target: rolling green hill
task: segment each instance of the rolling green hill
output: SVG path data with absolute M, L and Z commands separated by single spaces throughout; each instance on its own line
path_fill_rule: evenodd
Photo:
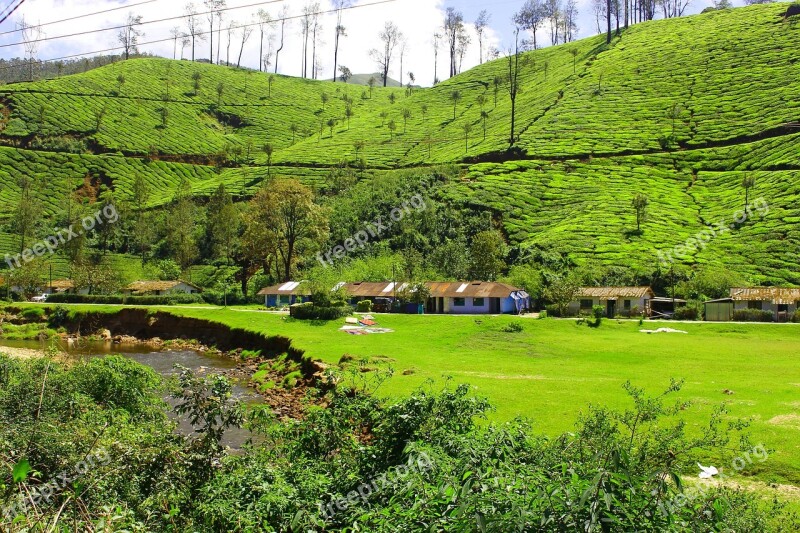
M 516 116 L 518 140 L 509 152 L 510 101 L 506 82 L 508 63 L 504 58 L 482 65 L 429 89 L 369 88 L 348 84 L 303 80 L 205 64 L 157 59 L 137 59 L 54 80 L 0 86 L 0 210 L 6 223 L 21 194 L 13 178 L 21 174 L 41 176 L 57 191 L 95 180 L 111 186 L 123 197 L 129 194 L 134 177 L 142 174 L 156 192 L 149 201 L 154 206 L 170 201 L 183 177 L 198 196 L 208 195 L 222 181 L 242 197 L 253 193 L 268 173 L 264 143 L 274 146 L 272 174 L 296 176 L 308 183 L 321 184 L 331 167 L 365 158 L 365 178 L 399 168 L 447 164 L 463 165 L 462 178 L 447 185 L 443 195 L 452 205 L 491 209 L 513 245 L 569 255 L 575 263 L 594 262 L 648 272 L 656 268 L 658 251 L 672 248 L 714 223 L 730 224 L 744 202 L 743 176 L 750 174 L 757 179 L 750 198 L 763 198 L 770 210 L 711 240 L 707 247 L 682 257 L 684 263 L 720 265 L 747 276 L 752 283 L 800 283 L 799 255 L 800 101 L 797 97 L 800 69 L 795 47 L 800 35 L 799 17 L 784 18 L 787 3 L 727 10 L 633 26 L 607 46 L 602 36 L 528 53 L 523 56 Z M 650 197 L 649 217 L 639 235 L 630 201 L 640 192 Z M 41 199 L 47 210 L 54 195 L 43 190 Z

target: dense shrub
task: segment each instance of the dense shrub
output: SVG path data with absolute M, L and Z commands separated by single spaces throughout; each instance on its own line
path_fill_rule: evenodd
M 372 301 L 370 300 L 362 300 L 357 303 L 357 311 L 367 313 L 372 311 Z
M 734 311 L 733 318 L 734 321 L 747 322 L 774 322 L 775 318 L 774 312 L 755 309 L 740 309 Z
M 264 301 L 262 297 L 256 295 L 252 296 L 243 295 L 241 290 L 230 291 L 227 294 L 223 291 L 207 290 L 201 294 L 202 300 L 206 303 L 219 306 L 228 305 L 245 305 L 257 303 L 262 305 Z
M 350 306 L 334 306 L 326 307 L 318 306 L 309 301 L 305 303 L 292 305 L 290 308 L 290 315 L 295 318 L 302 320 L 335 320 L 346 316 L 350 314 L 351 310 Z
M 108 305 L 174 305 L 197 304 L 204 303 L 203 294 L 175 294 L 159 296 L 134 296 L 112 295 L 91 295 L 69 294 L 53 294 L 46 300 L 51 303 L 105 304 Z
M 673 315 L 673 319 L 678 320 L 697 320 L 699 315 L 697 307 L 683 306 L 676 309 Z
M 796 323 L 800 323 L 800 309 L 797 309 L 792 316 L 791 321 L 791 322 Z
M 592 407 L 577 421 L 574 430 L 552 439 L 535 434 L 527 422 L 518 420 L 497 425 L 479 422 L 492 407 L 466 384 L 435 390 L 427 386 L 402 399 L 387 400 L 371 395 L 389 374 L 364 374 L 356 368 L 325 396 L 326 408 L 310 409 L 302 420 L 283 422 L 273 419 L 268 405 L 251 406 L 247 425 L 257 438 L 252 446 L 230 455 L 220 446 L 224 430 L 242 424 L 241 408 L 231 396 L 230 384 L 223 377 L 198 377 L 183 368 L 174 395 L 178 412 L 203 423 L 194 434 L 184 437 L 166 420 L 159 379 L 152 371 L 119 356 L 67 365 L 47 359 L 15 360 L 0 356 L 0 472 L 0 508 L 8 509 L 63 473 L 69 475 L 90 456 L 102 453 L 108 459 L 78 473 L 77 483 L 93 490 L 77 491 L 72 483 L 55 489 L 52 497 L 39 501 L 35 510 L 14 508 L 10 516 L 0 514 L 0 530 L 35 530 L 35 523 L 50 523 L 58 530 L 113 530 L 150 531 L 339 531 L 358 523 L 359 530 L 381 532 L 428 530 L 433 523 L 436 531 L 797 531 L 800 523 L 775 501 L 762 501 L 756 492 L 719 487 L 684 495 L 679 475 L 695 470 L 699 454 L 715 453 L 721 462 L 747 451 L 754 462 L 766 460 L 766 449 L 751 445 L 739 431 L 744 426 L 717 409 L 703 431 L 689 431 L 680 415 L 686 403 L 667 404 L 666 396 L 680 392 L 681 384 L 674 381 L 663 395 L 650 396 L 626 383 L 632 406 L 623 411 Z M 284 386 L 290 386 L 299 376 L 290 374 Z

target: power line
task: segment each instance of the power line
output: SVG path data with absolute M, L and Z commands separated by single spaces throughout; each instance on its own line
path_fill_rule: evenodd
M 85 18 L 114 11 L 140 6 L 158 1 L 159 0 L 145 0 L 145 1 L 94 12 L 59 20 L 39 24 L 36 26 L 42 27 Z M 0 32 L 0 36 L 20 32 L 20 29 L 14 29 Z M 15 0 L 12 0 L 12 5 Z
M 1 24 L 7 20 L 24 2 L 26 0 L 20 0 L 18 4 L 0 20 L 0 24 Z
M 49 41 L 81 36 L 92 34 L 128 28 L 129 24 L 120 25 L 93 30 L 88 30 L 74 33 L 42 38 L 38 41 Z M 195 16 L 199 16 L 233 10 L 246 8 L 275 3 L 281 3 L 285 0 L 268 0 L 251 4 L 226 8 L 217 10 L 194 13 Z M 134 24 L 134 26 L 141 26 L 174 20 L 187 18 L 185 14 L 176 16 L 152 20 Z M 0 45 L 0 48 L 4 48 L 21 45 L 24 42 L 16 42 Z
M 6 6 L 0 13 L 0 17 L 4 16 L 12 7 L 16 2 L 18 0 L 11 0 Z
M 38 60 L 34 63 L 40 64 L 62 60 L 94 55 L 119 50 L 124 50 L 125 46 L 117 46 L 110 48 L 75 54 L 43 60 Z M 344 9 L 351 10 L 359 8 L 369 7 L 397 2 L 399 0 L 381 0 L 373 2 L 349 7 Z M 87 31 L 71 35 L 69 36 L 75 36 L 91 34 L 109 30 L 126 28 L 128 25 L 118 26 L 118 27 Z M 154 40 L 141 43 L 137 43 L 137 46 L 143 46 L 173 41 L 174 37 Z M 275 3 L 283 2 L 285 0 L 271 0 L 229 9 L 237 9 Z M 272 20 L 273 23 L 303 18 L 305 15 L 296 15 Z M 177 16 L 149 22 L 143 24 L 167 21 L 186 18 L 186 15 Z M 338 10 L 332 9 L 311 13 L 311 15 L 323 15 L 335 13 Z M 253 22 L 255 23 L 243 24 L 234 27 L 237 29 L 254 26 L 262 24 L 261 22 Z M 213 32 L 210 31 L 196 32 L 194 36 L 207 35 Z M 5 67 L 0 67 L 0 70 L 7 70 L 18 66 L 7 66 Z M 203 13 L 196 13 L 195 16 L 199 15 L 211 13 L 210 11 Z M 2 45 L 0 47 L 13 46 L 11 45 Z M 15 46 L 24 43 L 14 43 Z

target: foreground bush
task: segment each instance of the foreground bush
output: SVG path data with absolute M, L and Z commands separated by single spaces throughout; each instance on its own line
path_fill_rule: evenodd
M 164 416 L 155 374 L 123 358 L 110 358 L 68 367 L 47 359 L 23 362 L 0 357 L 0 507 L 5 510 L 64 472 L 71 472 L 91 454 L 100 457 L 71 484 L 56 488 L 50 497 L 23 511 L 0 516 L 0 531 L 44 530 L 50 524 L 58 530 L 203 531 L 547 531 L 796 531 L 800 523 L 777 503 L 761 501 L 751 493 L 722 487 L 684 497 L 680 474 L 696 472 L 695 461 L 705 453 L 731 456 L 752 446 L 739 433 L 743 424 L 723 422 L 724 412 L 717 409 L 702 434 L 691 437 L 679 417 L 685 403 L 666 404 L 665 397 L 681 389 L 674 381 L 664 395 L 653 397 L 628 384 L 631 407 L 622 412 L 592 407 L 579 419 L 573 431 L 554 438 L 537 435 L 525 421 L 486 425 L 477 423 L 492 408 L 465 385 L 434 390 L 426 387 L 399 401 L 387 401 L 370 394 L 380 387 L 387 374 L 365 374 L 356 368 L 346 374 L 329 376 L 340 385 L 326 396 L 327 408 L 310 408 L 303 421 L 277 422 L 265 406 L 251 407 L 245 422 L 257 442 L 239 453 L 227 455 L 220 444 L 224 428 L 239 425 L 242 415 L 224 378 L 200 378 L 183 368 L 177 390 L 178 410 L 191 420 L 197 432 L 189 437 L 177 436 Z

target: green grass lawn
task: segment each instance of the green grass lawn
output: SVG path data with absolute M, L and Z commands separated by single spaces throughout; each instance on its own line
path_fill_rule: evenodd
M 296 321 L 277 314 L 228 310 L 170 309 L 174 313 L 213 320 L 271 335 L 285 335 L 310 356 L 335 365 L 344 354 L 391 357 L 395 375 L 381 390 L 382 394 L 403 395 L 431 379 L 441 381 L 445 375 L 473 385 L 476 393 L 488 396 L 497 409 L 492 418 L 501 422 L 519 416 L 530 418 L 537 429 L 551 435 L 571 429 L 579 413 L 590 404 L 619 408 L 628 406 L 622 384 L 627 380 L 655 395 L 667 386 L 671 377 L 687 380 L 680 396 L 694 403 L 685 413 L 687 422 L 696 429 L 706 422 L 713 408 L 724 402 L 729 406 L 731 417 L 752 418 L 752 438 L 773 450 L 768 461 L 745 472 L 765 481 L 800 483 L 800 343 L 800 327 L 792 325 L 682 324 L 676 326 L 689 334 L 642 334 L 638 323 L 607 321 L 597 330 L 568 321 L 520 319 L 512 317 L 480 317 L 379 315 L 380 326 L 391 328 L 396 333 L 355 337 L 339 331 L 340 321 L 318 324 Z M 523 333 L 504 333 L 500 328 L 514 320 L 522 320 Z M 657 323 L 645 323 L 644 329 L 656 329 Z M 414 374 L 402 375 L 404 370 L 413 370 Z M 734 392 L 733 396 L 724 393 L 725 388 Z

